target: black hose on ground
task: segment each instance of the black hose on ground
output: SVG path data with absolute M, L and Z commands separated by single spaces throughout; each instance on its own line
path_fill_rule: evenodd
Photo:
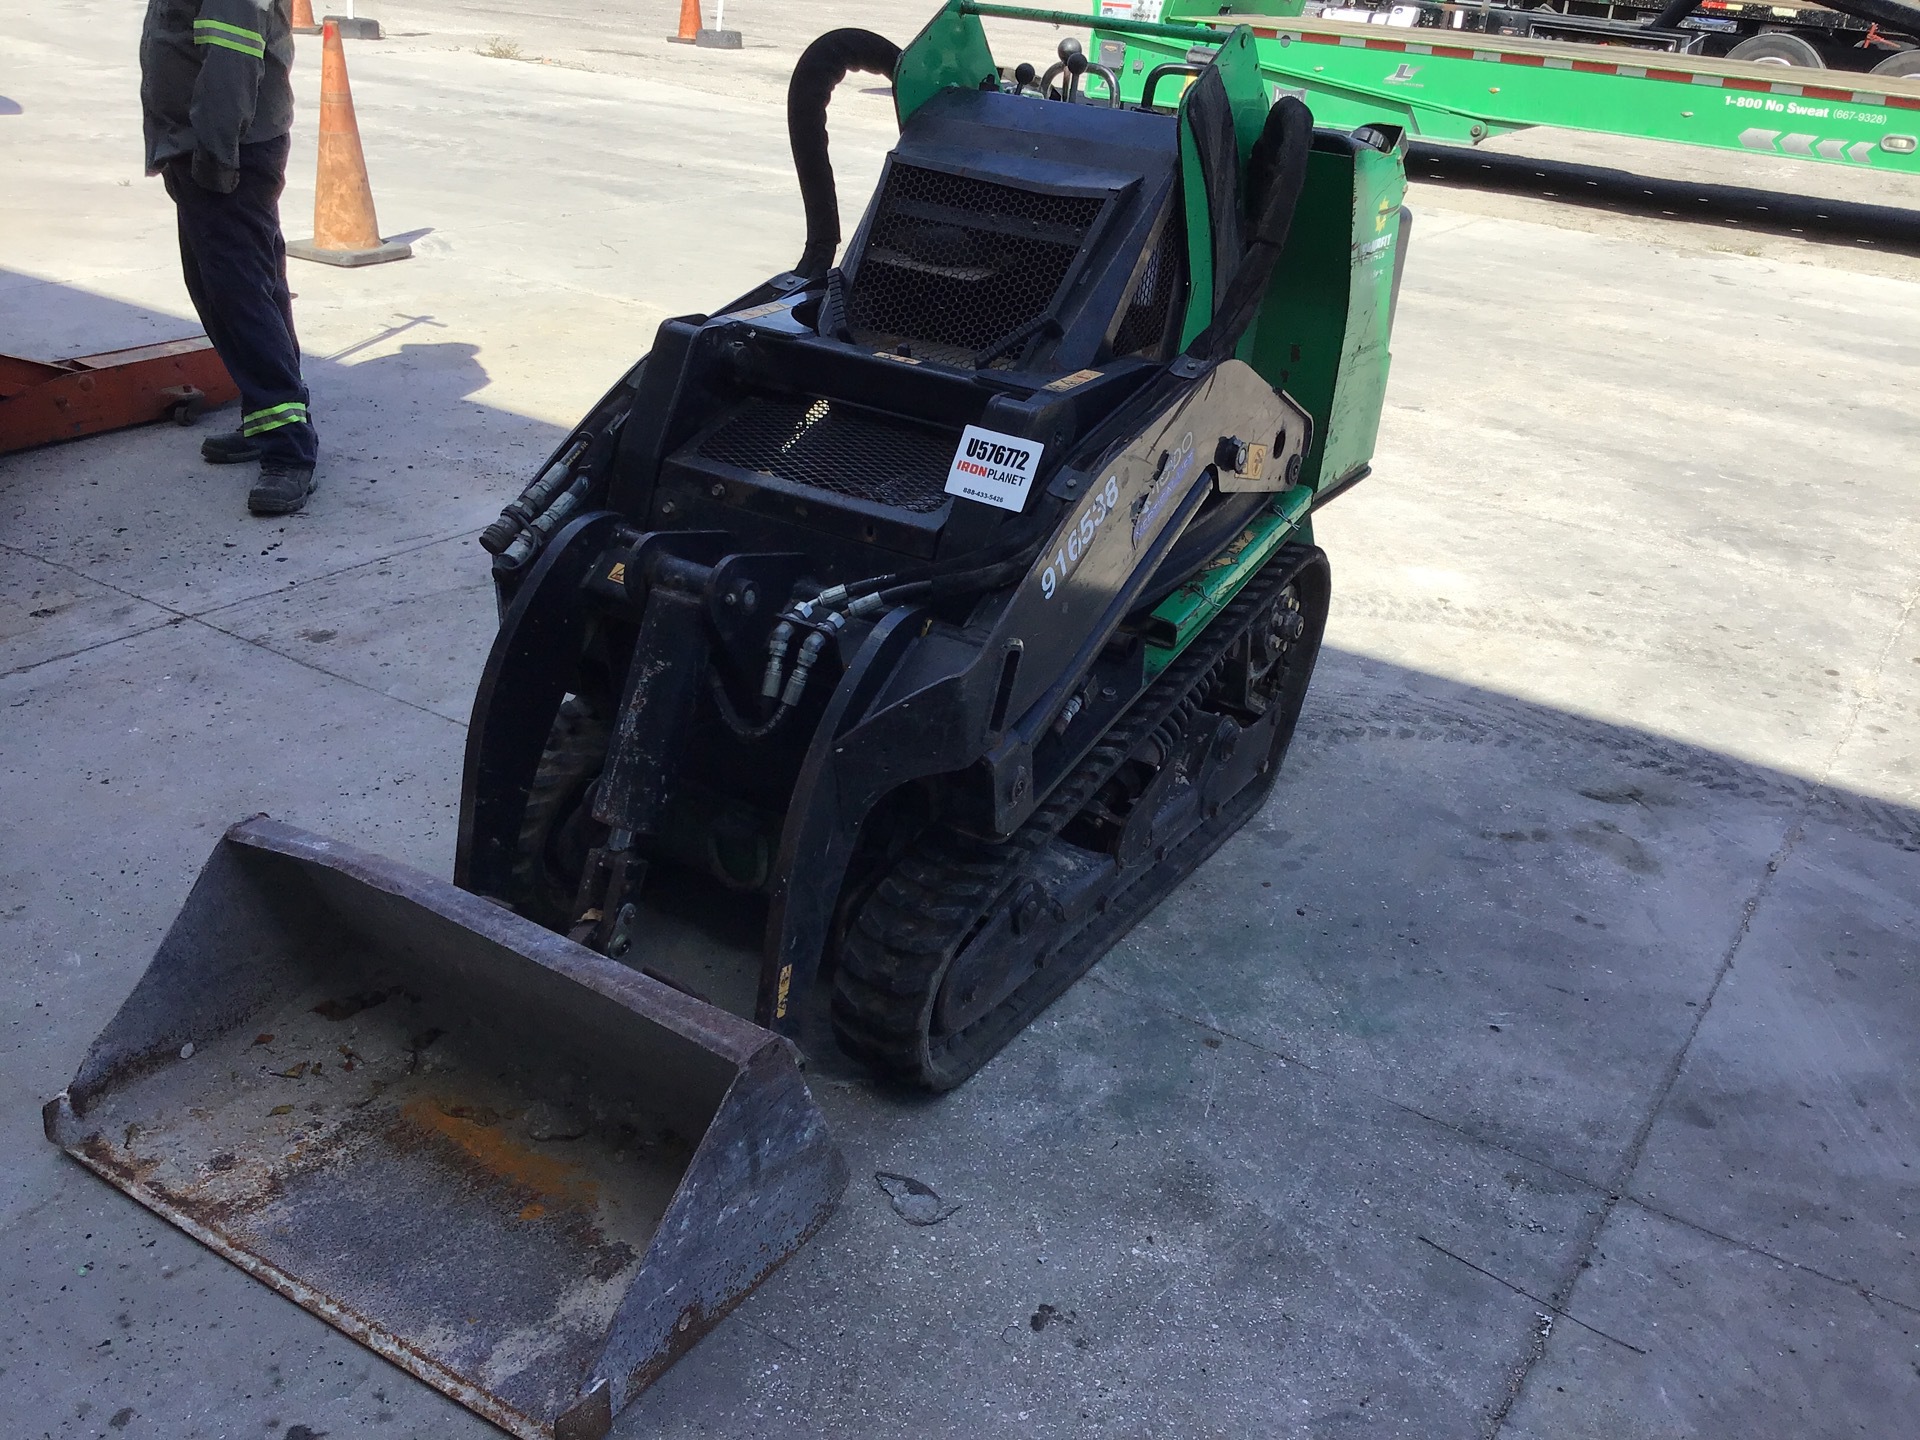
M 794 272 L 814 280 L 830 269 L 841 238 L 836 188 L 829 153 L 827 110 L 834 89 L 851 71 L 863 71 L 891 79 L 900 54 L 899 47 L 882 36 L 866 30 L 850 28 L 828 32 L 811 43 L 797 62 L 789 84 L 787 103 L 789 138 L 806 218 L 806 243 Z

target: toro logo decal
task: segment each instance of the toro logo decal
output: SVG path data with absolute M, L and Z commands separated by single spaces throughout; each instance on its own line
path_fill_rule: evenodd
M 965 428 L 944 486 L 944 492 L 1015 512 L 1023 509 L 1040 462 L 1043 444 L 970 425 Z
M 1166 507 L 1180 492 L 1179 488 L 1193 468 L 1195 457 L 1194 435 L 1188 431 L 1174 450 L 1162 452 L 1155 474 L 1147 486 L 1134 500 L 1131 513 L 1132 522 L 1132 541 L 1136 547 L 1153 532 Z

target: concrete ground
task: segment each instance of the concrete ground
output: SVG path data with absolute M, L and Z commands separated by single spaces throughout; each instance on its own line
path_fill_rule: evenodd
M 830 1055 L 813 1078 L 856 1180 L 828 1230 L 620 1420 L 619 1436 L 1826 1437 L 1911 1435 L 1920 1406 L 1920 442 L 1920 261 L 1560 208 L 1534 200 L 1421 189 L 1376 472 L 1319 526 L 1337 573 L 1329 646 L 1281 787 L 1267 810 L 980 1078 L 935 1103 L 879 1096 Z M 800 41 L 836 22 L 910 33 L 922 4 L 728 5 L 750 46 L 731 56 L 665 46 L 677 5 L 385 4 L 390 40 L 349 51 L 382 224 L 414 239 L 415 259 L 361 273 L 299 266 L 294 281 L 326 456 L 310 511 L 279 523 L 243 514 L 244 477 L 197 461 L 198 430 L 142 429 L 0 460 L 0 934 L 6 1025 L 0 1084 L 0 1431 L 25 1437 L 473 1437 L 496 1433 L 99 1184 L 40 1138 L 38 1112 L 133 983 L 223 825 L 260 810 L 447 873 L 465 715 L 493 622 L 476 532 L 669 313 L 713 306 L 792 261 L 801 240 L 778 86 Z M 14 0 L 0 92 L 0 351 L 62 355 L 192 332 L 162 192 L 140 174 L 132 6 L 100 0 Z M 848 210 L 865 194 L 890 130 L 885 96 L 848 86 L 831 117 Z M 304 41 L 288 232 L 305 230 L 317 53 Z M 1826 183 L 1834 172 L 1696 153 L 1685 172 L 1731 184 Z M 961 1207 L 935 1227 L 904 1224 L 871 1176 L 913 1174 Z M 1670 152 L 1584 142 L 1579 159 L 1660 165 Z

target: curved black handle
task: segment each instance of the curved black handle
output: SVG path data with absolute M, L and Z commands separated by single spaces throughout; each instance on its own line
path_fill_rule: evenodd
M 1272 107 L 1249 158 L 1247 172 L 1251 228 L 1249 241 L 1218 302 L 1212 320 L 1187 349 L 1189 356 L 1213 362 L 1229 357 L 1257 313 L 1276 262 L 1284 248 L 1304 185 L 1312 140 L 1313 117 L 1306 104 L 1292 96 L 1285 96 Z
M 1197 77 L 1205 67 L 1195 63 L 1185 62 L 1173 62 L 1159 65 L 1148 72 L 1144 82 L 1138 109 L 1149 110 L 1153 108 L 1153 97 L 1160 80 L 1170 75 Z
M 814 280 L 830 269 L 841 238 L 835 182 L 829 156 L 827 108 L 834 90 L 851 70 L 872 73 L 891 79 L 900 55 L 899 47 L 884 37 L 862 29 L 847 28 L 826 33 L 811 43 L 797 62 L 789 84 L 787 106 L 789 137 L 806 217 L 806 243 L 794 272 Z

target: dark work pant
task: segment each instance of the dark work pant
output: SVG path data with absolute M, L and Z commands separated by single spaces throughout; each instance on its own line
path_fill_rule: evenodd
M 285 270 L 285 248 L 278 211 L 290 141 L 284 138 L 240 146 L 240 180 L 232 194 L 213 192 L 193 182 L 185 158 L 165 166 L 165 186 L 176 204 L 184 281 L 203 327 L 241 393 L 243 431 L 260 446 L 263 460 L 312 466 L 318 451 L 309 413 Z

